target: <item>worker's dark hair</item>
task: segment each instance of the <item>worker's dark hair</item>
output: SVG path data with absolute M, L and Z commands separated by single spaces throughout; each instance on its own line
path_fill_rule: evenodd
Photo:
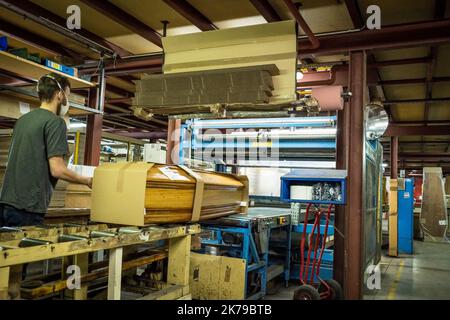
M 39 80 L 37 88 L 39 98 L 41 102 L 48 102 L 52 101 L 54 97 L 59 91 L 64 90 L 68 87 L 70 88 L 70 83 L 67 78 L 61 75 L 55 73 L 51 73 L 44 76 Z

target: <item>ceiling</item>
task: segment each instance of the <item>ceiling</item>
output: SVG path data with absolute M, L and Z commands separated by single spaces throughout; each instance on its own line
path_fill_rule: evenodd
M 382 100 L 390 102 L 388 109 L 392 122 L 408 124 L 415 122 L 423 124 L 431 124 L 435 121 L 450 121 L 450 100 L 438 102 L 429 99 L 450 98 L 450 43 L 437 45 L 390 50 L 368 50 L 368 57 L 375 62 L 414 58 L 427 58 L 431 62 L 382 67 L 376 68 L 379 76 L 378 94 L 371 93 L 375 99 L 377 94 Z M 80 6 L 82 27 L 92 33 L 135 55 L 162 52 L 161 47 L 136 32 L 136 23 L 153 30 L 156 35 L 163 33 L 163 20 L 169 21 L 167 35 L 186 34 L 203 31 L 181 12 L 169 4 L 174 1 L 154 0 L 150 1 L 132 0 L 91 1 L 69 0 L 32 0 L 31 3 L 65 19 L 67 6 L 75 4 Z M 317 34 L 358 29 L 367 16 L 366 9 L 370 4 L 380 6 L 382 28 L 386 26 L 450 18 L 450 1 L 440 0 L 395 0 L 304 0 L 292 2 L 297 4 L 303 17 L 313 32 Z M 251 0 L 190 0 L 177 2 L 185 2 L 213 28 L 223 29 L 241 26 L 267 23 L 267 20 Z M 6 9 L 1 7 L 0 19 L 22 29 L 59 44 L 75 52 L 85 59 L 99 59 L 97 54 L 62 35 Z M 400 137 L 400 153 L 425 152 L 430 155 L 450 151 L 446 143 L 433 144 L 427 141 L 445 140 L 450 142 L 450 134 L 438 137 L 428 136 L 416 136 Z M 134 90 L 133 80 L 139 77 L 139 73 L 132 73 L 122 77 L 108 76 L 107 99 L 132 97 Z M 294 19 L 282 0 L 267 0 L 280 20 Z M 317 63 L 347 61 L 347 54 L 318 55 L 308 62 Z M 127 110 L 130 102 L 109 100 L 115 103 L 107 103 L 107 111 L 112 113 Z M 103 12 L 91 3 L 98 3 L 115 6 L 115 12 L 122 12 L 122 18 Z M 46 57 L 55 58 L 55 54 L 45 50 L 32 48 Z M 18 40 L 12 40 L 11 45 L 15 47 L 33 47 Z M 124 23 L 125 15 L 130 15 L 136 21 Z M 431 100 L 405 103 L 398 100 L 418 100 Z M 160 122 L 154 130 L 163 130 L 164 125 Z M 142 121 L 131 116 L 125 116 L 134 121 Z M 392 81 L 405 80 L 400 84 Z M 430 165 L 439 165 L 438 161 Z M 24 4 L 28 1 L 17 1 Z M 151 131 L 147 126 L 143 129 Z M 414 145 L 411 141 L 419 142 Z

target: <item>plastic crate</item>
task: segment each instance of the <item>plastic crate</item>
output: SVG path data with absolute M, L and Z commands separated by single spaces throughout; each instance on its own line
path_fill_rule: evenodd
M 59 71 L 72 76 L 75 76 L 75 68 L 68 67 L 64 65 L 57 63 L 48 59 L 44 59 L 43 64 L 48 67 L 55 70 Z
M 10 53 L 13 55 L 15 55 L 24 59 L 28 59 L 29 54 L 28 53 L 28 49 L 26 48 L 16 48 L 18 49 L 13 49 L 9 50 L 9 54 Z
M 0 36 L 0 51 L 6 51 L 8 47 L 8 40 L 6 36 L 2 36 L 1 38 Z

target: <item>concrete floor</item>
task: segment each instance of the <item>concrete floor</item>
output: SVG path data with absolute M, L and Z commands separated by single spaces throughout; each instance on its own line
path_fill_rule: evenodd
M 364 299 L 373 300 L 394 300 L 441 299 L 450 300 L 450 244 L 446 243 L 437 243 L 414 241 L 414 248 L 415 252 L 412 256 L 406 255 L 402 255 L 398 258 L 394 258 L 383 256 L 380 264 L 381 276 L 381 290 L 373 290 L 365 294 Z M 267 295 L 265 300 L 292 300 L 293 294 L 297 286 L 294 282 L 287 288 L 281 288 L 276 295 Z

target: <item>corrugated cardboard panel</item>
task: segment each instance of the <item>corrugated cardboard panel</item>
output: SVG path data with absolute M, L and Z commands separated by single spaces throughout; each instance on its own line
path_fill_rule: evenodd
M 105 164 L 97 168 L 94 173 L 92 197 L 92 201 L 91 218 L 93 221 L 142 226 L 144 225 L 145 205 L 145 196 L 147 172 L 154 164 L 142 163 L 116 163 L 114 164 Z
M 242 259 L 202 254 L 191 253 L 190 264 L 190 287 L 193 298 L 201 300 L 241 300 L 245 299 L 245 285 L 246 261 Z
M 398 256 L 398 192 L 398 179 L 390 179 L 389 206 L 389 248 L 388 252 L 389 256 Z
M 296 87 L 297 41 L 296 25 L 294 21 L 284 21 L 280 22 L 220 30 L 216 30 L 207 32 L 168 37 L 162 38 L 165 54 L 164 74 L 167 74 L 251 66 L 276 63 L 281 75 L 272 77 L 275 89 L 270 100 L 271 103 L 278 103 L 296 100 Z
M 420 217 L 420 221 L 425 235 L 425 239 L 434 241 L 436 240 L 440 240 L 445 236 L 448 225 L 447 211 L 443 177 L 441 167 L 423 167 L 423 188 L 422 205 Z

